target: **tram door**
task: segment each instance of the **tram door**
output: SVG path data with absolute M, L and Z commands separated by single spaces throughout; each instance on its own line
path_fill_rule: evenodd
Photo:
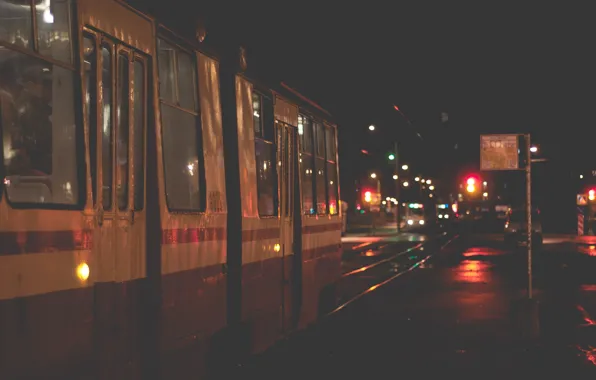
M 294 289 L 300 280 L 294 276 L 296 261 L 295 239 L 299 239 L 295 232 L 295 217 L 296 213 L 295 202 L 299 199 L 295 196 L 296 178 L 297 173 L 295 169 L 296 151 L 296 128 L 277 121 L 276 135 L 277 134 L 279 180 L 280 208 L 281 215 L 280 226 L 280 247 L 282 255 L 283 286 L 282 299 L 282 311 L 283 316 L 282 324 L 283 332 L 292 329 L 295 319 L 293 314 L 297 312 L 294 300 L 295 294 Z
M 144 55 L 101 33 L 89 30 L 84 33 L 83 43 L 85 66 L 85 89 L 87 112 L 86 116 L 89 130 L 90 162 L 95 213 L 94 234 L 95 269 L 97 273 L 95 288 L 95 345 L 99 362 L 99 369 L 108 377 L 114 366 L 120 366 L 124 363 L 134 363 L 127 370 L 138 372 L 140 363 L 139 352 L 139 340 L 142 334 L 139 330 L 141 281 L 146 276 L 145 169 L 145 137 L 148 99 L 147 90 L 147 60 Z

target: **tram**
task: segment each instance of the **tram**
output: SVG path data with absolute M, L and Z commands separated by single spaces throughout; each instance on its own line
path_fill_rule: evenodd
M 3 151 L 0 211 L 0 378 L 138 379 L 143 378 L 174 379 L 204 372 L 211 357 L 229 363 L 244 355 L 261 352 L 282 337 L 313 322 L 335 299 L 334 283 L 340 276 L 341 237 L 336 126 L 326 111 L 285 84 L 267 85 L 252 77 L 243 53 L 230 61 L 203 49 L 201 40 L 187 41 L 152 18 L 117 0 L 0 0 L 0 125 Z

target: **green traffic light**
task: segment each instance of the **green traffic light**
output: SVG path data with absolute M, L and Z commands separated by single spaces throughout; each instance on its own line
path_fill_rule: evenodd
M 395 155 L 394 154 L 390 154 L 388 157 L 389 160 L 394 160 L 395 159 Z

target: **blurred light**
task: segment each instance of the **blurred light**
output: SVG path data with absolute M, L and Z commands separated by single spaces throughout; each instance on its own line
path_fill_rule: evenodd
M 530 152 L 535 153 L 539 150 L 538 149 L 537 146 L 531 146 L 530 148 Z
M 446 213 L 444 216 L 445 219 L 448 219 L 449 217 L 448 213 L 447 215 Z
M 487 181 L 484 181 L 483 184 L 485 186 L 487 186 Z
M 427 181 L 426 179 L 426 184 L 430 185 L 432 182 L 429 178 Z
M 377 173 L 373 173 L 369 176 L 374 179 L 377 177 L 376 174 Z
M 365 194 L 365 202 L 371 202 L 372 198 L 371 193 L 370 191 L 366 191 Z
M 414 181 L 415 180 L 417 182 L 421 181 L 420 180 L 420 177 L 415 177 Z
M 367 154 L 368 156 L 369 152 L 366 150 L 362 149 L 361 151 L 363 154 Z
M 579 178 L 582 179 L 585 177 L 582 175 L 580 175 Z
M 435 188 L 432 184 L 430 187 L 429 185 L 429 190 L 433 191 Z
M 407 165 L 402 165 L 402 170 L 408 170 L 409 166 Z
M 413 225 L 414 221 L 413 223 L 413 220 L 408 220 L 407 223 L 409 225 Z
M 476 190 L 474 185 L 473 184 L 469 184 L 466 189 L 467 191 L 471 193 L 475 191 Z
M 279 243 L 276 243 L 274 246 L 274 250 L 275 252 L 279 252 L 281 248 Z
M 86 282 L 89 277 L 90 273 L 90 269 L 87 263 L 83 262 L 77 266 L 76 270 L 76 274 L 79 280 L 84 282 L 85 280 Z
M 385 205 L 387 203 L 384 199 L 384 201 L 382 201 L 382 204 Z
M 466 182 L 469 185 L 473 185 L 471 186 L 475 185 L 476 180 L 474 179 L 476 178 L 471 177 L 469 178 L 468 178 Z
M 409 185 L 409 184 L 406 180 L 403 184 L 404 187 L 408 187 Z
M 457 213 L 458 211 L 458 205 L 459 204 L 456 203 L 452 204 L 452 209 L 454 213 Z
M 396 105 L 394 105 L 394 109 L 398 111 L 400 111 L 399 107 Z
M 488 197 L 488 193 L 486 192 L 484 192 L 483 195 L 483 197 Z
M 432 198 L 433 196 L 432 192 L 430 195 L 429 193 L 429 198 Z
M 388 159 L 390 160 L 394 160 L 395 159 L 395 155 L 393 154 L 389 154 Z
M 388 202 L 391 198 L 390 197 L 386 197 L 386 199 Z
M 438 216 L 441 220 L 443 218 L 443 214 L 439 214 Z
M 43 21 L 50 24 L 54 22 L 54 17 L 50 10 L 50 8 L 48 8 L 44 10 L 43 15 Z
M 590 190 L 589 191 L 589 197 L 588 197 L 590 201 L 593 201 L 596 197 L 596 190 L 592 189 Z
M 398 175 L 393 175 L 393 179 L 396 180 L 398 179 Z
M 420 220 L 419 223 L 420 225 L 424 225 L 425 223 L 425 221 L 424 220 Z
M 370 131 L 374 131 L 375 130 L 375 126 L 373 125 L 371 125 L 368 127 Z

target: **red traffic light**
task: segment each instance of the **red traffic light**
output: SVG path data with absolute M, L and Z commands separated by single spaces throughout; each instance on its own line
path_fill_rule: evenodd
M 475 185 L 476 181 L 477 180 L 473 177 L 468 177 L 470 178 L 467 178 L 466 182 L 467 184 L 472 186 Z
M 588 193 L 588 197 L 590 201 L 592 201 L 596 199 L 596 189 L 590 189 Z

